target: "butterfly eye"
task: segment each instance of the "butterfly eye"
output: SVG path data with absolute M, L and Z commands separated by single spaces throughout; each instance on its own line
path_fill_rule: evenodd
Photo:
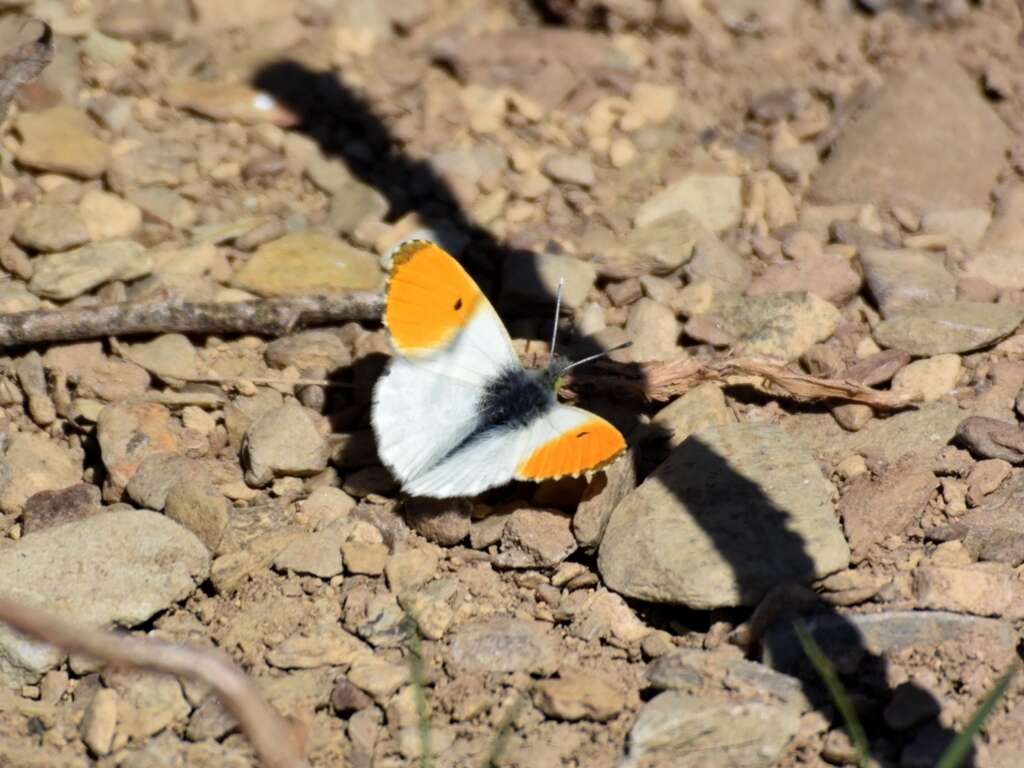
M 463 302 L 460 296 L 456 301 L 454 305 L 454 310 L 457 311 L 461 309 L 463 305 Z

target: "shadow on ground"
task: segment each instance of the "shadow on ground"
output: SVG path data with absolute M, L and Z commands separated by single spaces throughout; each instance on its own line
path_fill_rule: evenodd
M 284 60 L 267 65 L 254 76 L 252 85 L 272 96 L 300 118 L 296 130 L 315 140 L 325 155 L 341 159 L 356 177 L 378 189 L 390 203 L 389 222 L 413 210 L 431 221 L 442 221 L 469 237 L 460 261 L 484 285 L 500 287 L 503 261 L 514 258 L 529 258 L 529 254 L 509 248 L 469 220 L 446 183 L 425 162 L 408 157 L 367 103 L 332 72 L 312 71 L 296 61 Z M 696 471 L 706 476 L 727 476 L 733 496 L 745 499 L 747 519 L 760 521 L 748 534 L 754 541 L 771 543 L 762 547 L 764 562 L 749 560 L 750 547 L 723 535 L 719 526 L 705 526 L 722 556 L 730 563 L 741 591 L 755 601 L 762 596 L 764 566 L 769 561 L 796 580 L 806 583 L 815 570 L 802 538 L 788 529 L 788 514 L 774 506 L 757 485 L 731 470 L 723 458 L 698 444 L 694 447 L 700 467 Z M 885 659 L 865 648 L 857 628 L 832 609 L 819 603 L 812 611 L 817 619 L 828 618 L 834 630 L 837 622 L 844 628 L 843 658 L 838 665 L 857 703 L 863 705 L 862 717 L 869 737 L 886 732 L 880 714 L 893 695 L 886 681 Z M 836 725 L 840 722 L 814 671 L 805 663 L 797 671 L 809 697 Z M 931 721 L 917 728 L 918 749 L 939 755 L 955 734 Z M 899 760 L 895 745 L 883 737 L 871 740 L 874 756 L 888 764 Z M 593 341 L 581 340 L 573 345 L 582 354 L 600 350 Z M 644 444 L 656 444 L 660 436 L 645 430 Z M 640 368 L 626 366 L 622 375 L 637 376 Z M 638 469 L 651 466 L 639 456 L 634 460 Z M 415 198 L 409 194 L 413 178 L 419 191 Z M 373 383 L 363 374 L 359 383 L 369 387 Z M 973 753 L 962 765 L 974 766 Z M 692 484 L 677 494 L 692 493 Z M 893 741 L 901 744 L 906 737 L 898 735 Z M 599 404 L 583 403 L 601 412 Z M 628 433 L 629 426 L 612 419 Z M 696 499 L 680 497 L 691 506 Z

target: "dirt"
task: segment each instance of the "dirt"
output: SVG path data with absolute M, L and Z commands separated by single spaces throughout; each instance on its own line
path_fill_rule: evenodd
M 301 729 L 312 766 L 422 766 L 409 617 L 417 621 L 435 766 L 566 767 L 854 764 L 841 718 L 791 635 L 791 619 L 803 616 L 851 691 L 879 765 L 929 766 L 1018 653 L 1024 610 L 1016 487 L 1021 477 L 1024 287 L 1024 167 L 1017 147 L 1024 124 L 1024 58 L 1016 3 L 682 0 L 327 2 L 323 0 L 159 0 L 59 2 L 8 3 L 0 14 L 0 51 L 26 41 L 25 17 L 42 17 L 55 29 L 57 55 L 11 106 L 0 147 L 0 304 L 5 312 L 143 301 L 220 301 L 380 288 L 391 247 L 424 231 L 458 256 L 492 299 L 525 356 L 546 351 L 556 281 L 566 279 L 562 337 L 574 355 L 632 340 L 615 358 L 624 377 L 653 361 L 768 353 L 809 374 L 870 384 L 918 399 L 898 412 L 857 404 L 799 402 L 749 376 L 706 385 L 664 403 L 584 390 L 580 404 L 601 413 L 628 435 L 630 454 L 599 477 L 498 489 L 473 500 L 409 502 L 377 459 L 367 413 L 373 384 L 390 353 L 387 334 L 374 319 L 283 337 L 168 334 L 4 350 L 0 378 L 5 457 L 0 474 L 0 588 L 81 619 L 225 651 Z M 44 663 L 0 659 L 0 766 L 253 766 L 252 748 L 214 698 L 195 685 L 105 670 L 77 656 Z M 196 535 L 147 562 L 125 556 L 133 578 L 150 585 L 188 558 L 187 594 L 162 590 L 104 614 L 61 602 L 63 582 L 108 596 L 121 555 L 99 564 L 74 540 L 99 514 L 155 508 Z M 987 723 L 967 764 L 1009 768 L 1024 756 L 1024 679 L 1015 680 Z M 17 582 L 15 562 L 30 540 L 53 560 L 50 593 Z M 600 543 L 605 525 L 640 542 L 631 550 Z M 675 550 L 679 516 L 695 519 Z

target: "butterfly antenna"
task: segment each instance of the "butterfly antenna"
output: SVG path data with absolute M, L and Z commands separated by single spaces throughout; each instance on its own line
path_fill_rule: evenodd
M 633 341 L 626 341 L 610 349 L 594 354 L 572 363 L 561 369 L 560 373 L 563 374 L 569 370 L 581 365 L 607 356 L 622 349 L 632 346 Z
M 558 284 L 556 295 L 556 303 L 551 341 L 550 346 L 550 353 L 553 357 L 554 354 L 557 336 L 561 302 L 564 283 L 564 277 L 561 277 Z

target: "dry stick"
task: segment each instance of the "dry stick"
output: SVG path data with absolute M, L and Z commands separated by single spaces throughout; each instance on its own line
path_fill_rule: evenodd
M 44 342 L 71 341 L 138 334 L 178 332 L 203 334 L 250 333 L 279 337 L 306 326 L 346 321 L 380 319 L 384 299 L 376 293 L 356 293 L 335 296 L 308 296 L 236 302 L 189 302 L 121 303 L 98 307 L 27 311 L 0 316 L 0 349 Z
M 265 768 L 309 768 L 296 745 L 292 729 L 262 698 L 256 686 L 222 653 L 179 645 L 149 638 L 135 638 L 84 627 L 56 618 L 37 608 L 0 596 L 0 621 L 36 640 L 53 645 L 69 653 L 79 653 L 113 665 L 157 672 L 193 679 L 208 684 L 251 741 Z

